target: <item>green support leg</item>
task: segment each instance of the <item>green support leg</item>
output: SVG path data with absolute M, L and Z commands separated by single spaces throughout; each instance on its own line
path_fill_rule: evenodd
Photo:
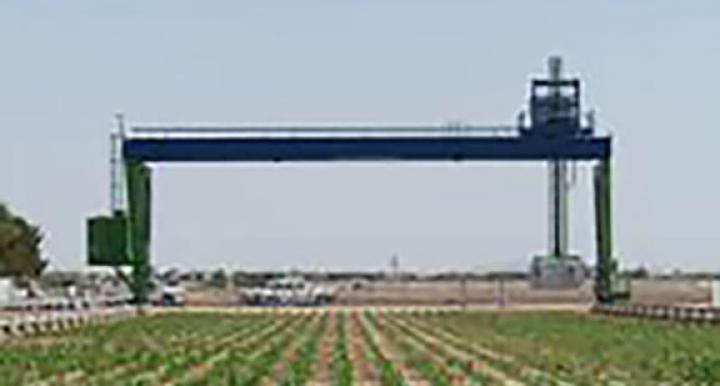
M 128 246 L 132 269 L 131 282 L 130 286 L 137 304 L 147 303 L 148 299 L 152 271 L 150 261 L 151 223 L 151 171 L 143 162 L 133 161 L 127 161 L 125 165 L 127 177 L 129 223 L 128 232 Z
M 612 212 L 611 165 L 610 160 L 603 160 L 594 167 L 594 181 L 596 233 L 597 256 L 595 285 L 594 290 L 597 302 L 607 304 L 629 297 L 628 289 L 621 289 L 618 274 L 618 262 L 613 256 Z

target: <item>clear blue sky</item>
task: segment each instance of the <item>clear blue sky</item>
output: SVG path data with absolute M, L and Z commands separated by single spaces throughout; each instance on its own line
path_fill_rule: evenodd
M 47 233 L 47 251 L 57 268 L 78 268 L 84 264 L 84 217 L 105 210 L 108 199 L 108 136 L 115 111 L 124 111 L 133 123 L 356 122 L 446 122 L 450 120 L 509 125 L 525 101 L 528 76 L 544 71 L 546 56 L 562 54 L 570 70 L 581 74 L 586 83 L 586 101 L 597 109 L 599 124 L 617 135 L 615 206 L 617 253 L 629 266 L 643 262 L 654 268 L 720 269 L 720 189 L 716 168 L 720 163 L 720 128 L 717 123 L 720 83 L 720 4 L 716 1 L 285 1 L 172 1 L 5 1 L 0 6 L 0 178 L 0 199 L 43 226 Z M 180 266 L 377 268 L 386 266 L 391 254 L 398 253 L 404 266 L 421 269 L 476 268 L 526 268 L 530 255 L 545 248 L 546 191 L 544 166 L 529 164 L 450 164 L 427 167 L 414 165 L 252 166 L 223 165 L 156 167 L 155 236 L 154 253 L 159 264 Z M 594 260 L 589 175 L 585 170 L 573 195 L 573 247 L 590 261 Z

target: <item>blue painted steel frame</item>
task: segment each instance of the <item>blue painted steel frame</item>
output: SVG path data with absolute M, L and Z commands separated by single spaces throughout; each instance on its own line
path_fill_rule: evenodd
M 129 138 L 124 141 L 123 154 L 126 159 L 150 162 L 212 162 L 349 161 L 441 161 L 482 160 L 517 161 L 534 161 L 554 159 L 581 160 L 608 160 L 611 155 L 611 137 L 572 137 L 564 139 L 550 139 L 533 136 L 502 137 L 446 136 L 380 137 L 287 137 L 165 138 Z

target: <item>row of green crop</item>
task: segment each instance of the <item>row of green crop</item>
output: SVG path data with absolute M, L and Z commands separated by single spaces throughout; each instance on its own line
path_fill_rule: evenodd
M 170 361 L 164 365 L 152 380 L 159 384 L 175 383 L 189 373 L 193 374 L 202 373 L 201 369 L 214 366 L 214 361 L 230 351 L 237 351 L 254 343 L 276 334 L 280 331 L 287 329 L 292 321 L 280 319 L 263 323 L 256 323 L 220 338 L 208 345 L 186 346 L 175 359 Z M 195 368 L 195 372 L 187 371 Z
M 0 385 L 11 385 L 41 383 L 62 384 L 85 384 L 89 385 L 181 383 L 185 380 L 201 379 L 229 356 L 239 357 L 244 364 L 243 377 L 258 373 L 260 378 L 268 374 L 259 370 L 256 364 L 275 358 L 284 348 L 296 327 L 300 329 L 309 318 L 258 314 L 242 316 L 196 315 L 146 317 L 120 323 L 90 328 L 68 334 L 50 334 L 21 341 L 7 343 L 0 347 Z M 288 340 L 279 340 L 284 335 Z M 271 346 L 274 350 L 265 350 Z M 248 384 L 243 381 L 236 384 Z M 188 376 L 196 373 L 197 377 Z
M 227 347 L 219 354 L 220 358 L 216 362 L 211 364 L 211 368 L 193 379 L 177 383 L 183 385 L 203 385 L 212 384 L 235 385 L 257 385 L 264 379 L 272 375 L 276 364 L 292 342 L 307 331 L 316 322 L 311 315 L 306 315 L 296 318 L 286 318 L 283 324 L 278 328 L 270 329 L 247 340 L 237 342 L 237 344 Z
M 165 364 L 169 358 L 174 358 L 188 347 L 205 347 L 212 342 L 218 340 L 212 338 L 228 334 L 234 330 L 258 323 L 265 323 L 267 316 L 258 315 L 240 320 L 210 316 L 197 315 L 192 317 L 177 316 L 171 317 L 150 317 L 114 324 L 93 327 L 64 334 L 52 333 L 15 343 L 11 342 L 0 347 L 0 384 L 27 384 L 37 381 L 50 380 L 54 383 L 61 383 L 68 374 L 72 375 L 73 383 L 84 381 L 92 384 L 98 376 L 116 373 L 120 375 L 127 371 L 137 372 L 149 371 Z
M 332 385 L 345 386 L 370 381 L 386 386 L 405 386 L 409 381 L 402 376 L 415 373 L 433 385 L 502 383 L 504 379 L 517 380 L 525 384 L 571 384 L 590 385 L 617 382 L 628 384 L 720 384 L 720 334 L 717 327 L 684 325 L 563 313 L 496 313 L 486 312 L 400 313 L 377 311 L 331 311 L 297 314 L 268 313 L 248 314 L 179 314 L 144 317 L 106 325 L 3 342 L 0 346 L 0 385 L 64 384 L 69 385 L 160 384 L 198 385 L 205 384 L 254 385 L 271 382 L 286 386 L 314 383 L 327 366 Z M 321 347 L 327 340 L 328 356 L 320 355 Z M 360 363 L 352 364 L 350 353 Z
M 353 365 L 349 358 L 348 335 L 348 316 L 346 312 L 340 312 L 336 326 L 335 336 L 336 338 L 334 342 L 333 353 L 331 360 L 332 376 L 332 383 L 336 386 L 348 386 L 353 385 Z
M 476 367 L 484 367 L 489 376 L 496 374 L 496 378 L 511 374 L 515 378 L 527 384 L 552 385 L 564 383 L 561 379 L 551 374 L 532 368 L 525 363 L 521 363 L 511 357 L 497 353 L 478 345 L 474 342 L 451 333 L 440 324 L 432 322 L 425 313 L 396 314 L 393 318 L 404 325 L 408 334 L 419 334 L 433 340 L 432 344 L 439 350 L 450 349 L 457 352 L 463 353 L 465 357 L 469 357 L 470 361 L 465 364 L 469 372 L 475 377 L 482 377 L 481 372 L 473 371 Z M 462 362 L 455 362 L 456 366 L 462 366 Z
M 379 381 L 382 386 L 406 386 L 407 384 L 400 373 L 384 351 L 379 348 L 377 331 L 367 318 L 371 317 L 369 313 L 364 313 L 361 317 L 359 313 L 353 313 L 354 322 L 360 324 L 361 333 L 363 337 L 364 346 L 366 354 L 375 366 L 379 373 Z
M 436 328 L 449 332 L 459 340 L 481 346 L 513 358 L 515 362 L 552 374 L 573 384 L 592 385 L 600 383 L 649 384 L 720 384 L 720 331 L 717 327 L 633 319 L 618 319 L 610 317 L 574 313 L 552 312 L 492 313 L 488 312 L 454 312 L 441 315 L 418 316 L 412 320 L 430 323 Z
M 296 351 L 292 362 L 286 365 L 282 364 L 286 369 L 278 383 L 284 386 L 288 386 L 305 385 L 311 376 L 312 366 L 316 362 L 318 355 L 319 343 L 321 336 L 326 330 L 328 322 L 328 318 L 327 314 L 323 314 L 319 323 L 316 323 L 305 335 L 300 337 L 300 344 Z
M 454 378 L 454 374 L 446 367 L 444 362 L 440 356 L 414 337 L 405 335 L 398 326 L 388 321 L 387 315 L 383 313 L 378 313 L 367 315 L 370 321 L 384 338 L 390 341 L 396 349 L 396 351 L 402 355 L 402 360 L 408 363 L 424 378 L 434 385 L 443 386 L 452 385 Z
M 403 315 L 394 314 L 388 316 L 387 321 L 398 329 L 400 333 L 409 338 L 414 340 L 437 355 L 444 367 L 450 373 L 454 374 L 455 379 L 465 379 L 472 384 L 502 384 L 514 379 L 515 374 L 496 368 L 490 369 L 487 363 L 483 363 L 486 375 L 477 364 L 479 364 L 478 358 L 464 350 L 460 349 L 449 342 L 439 335 L 437 329 L 431 328 L 428 329 L 420 328 L 417 324 L 409 322 L 414 318 L 403 317 Z M 508 374 L 514 374 L 510 377 Z
M 223 364 L 228 361 L 232 361 L 236 357 L 242 358 L 256 349 L 257 345 L 268 339 L 283 333 L 294 325 L 293 321 L 285 319 L 278 319 L 265 326 L 256 326 L 254 333 L 240 336 L 224 338 L 221 343 L 215 346 L 215 350 L 207 355 L 197 358 L 186 366 L 174 376 L 164 378 L 162 383 L 183 384 L 196 384 L 206 378 L 217 376 L 218 371 L 224 368 Z M 188 369 L 195 369 L 189 372 Z

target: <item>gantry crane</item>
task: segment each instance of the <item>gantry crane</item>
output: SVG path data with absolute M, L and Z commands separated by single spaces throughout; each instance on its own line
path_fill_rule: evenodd
M 595 161 L 594 176 L 597 254 L 595 278 L 595 295 L 598 302 L 609 303 L 627 297 L 628 293 L 618 287 L 617 263 L 612 254 L 611 189 L 611 168 L 612 138 L 607 134 L 597 135 L 591 115 L 583 119 L 581 107 L 581 83 L 579 78 L 563 78 L 560 58 L 550 58 L 548 77 L 532 80 L 529 104 L 529 118 L 523 112 L 515 125 L 502 126 L 454 125 L 417 125 L 413 126 L 357 125 L 202 127 L 186 126 L 150 127 L 136 126 L 126 131 L 121 120 L 122 130 L 115 134 L 119 154 L 114 157 L 113 165 L 124 167 L 126 186 L 121 188 L 118 170 L 113 172 L 111 214 L 90 218 L 88 222 L 88 258 L 91 265 L 133 266 L 132 289 L 138 303 L 146 302 L 151 271 L 150 245 L 151 239 L 151 164 L 186 162 L 396 162 L 400 161 L 465 162 L 493 160 L 510 161 L 541 161 L 549 163 L 550 224 L 548 253 L 535 260 L 549 264 L 540 265 L 564 269 L 572 268 L 577 260 L 568 250 L 568 166 L 570 162 Z

